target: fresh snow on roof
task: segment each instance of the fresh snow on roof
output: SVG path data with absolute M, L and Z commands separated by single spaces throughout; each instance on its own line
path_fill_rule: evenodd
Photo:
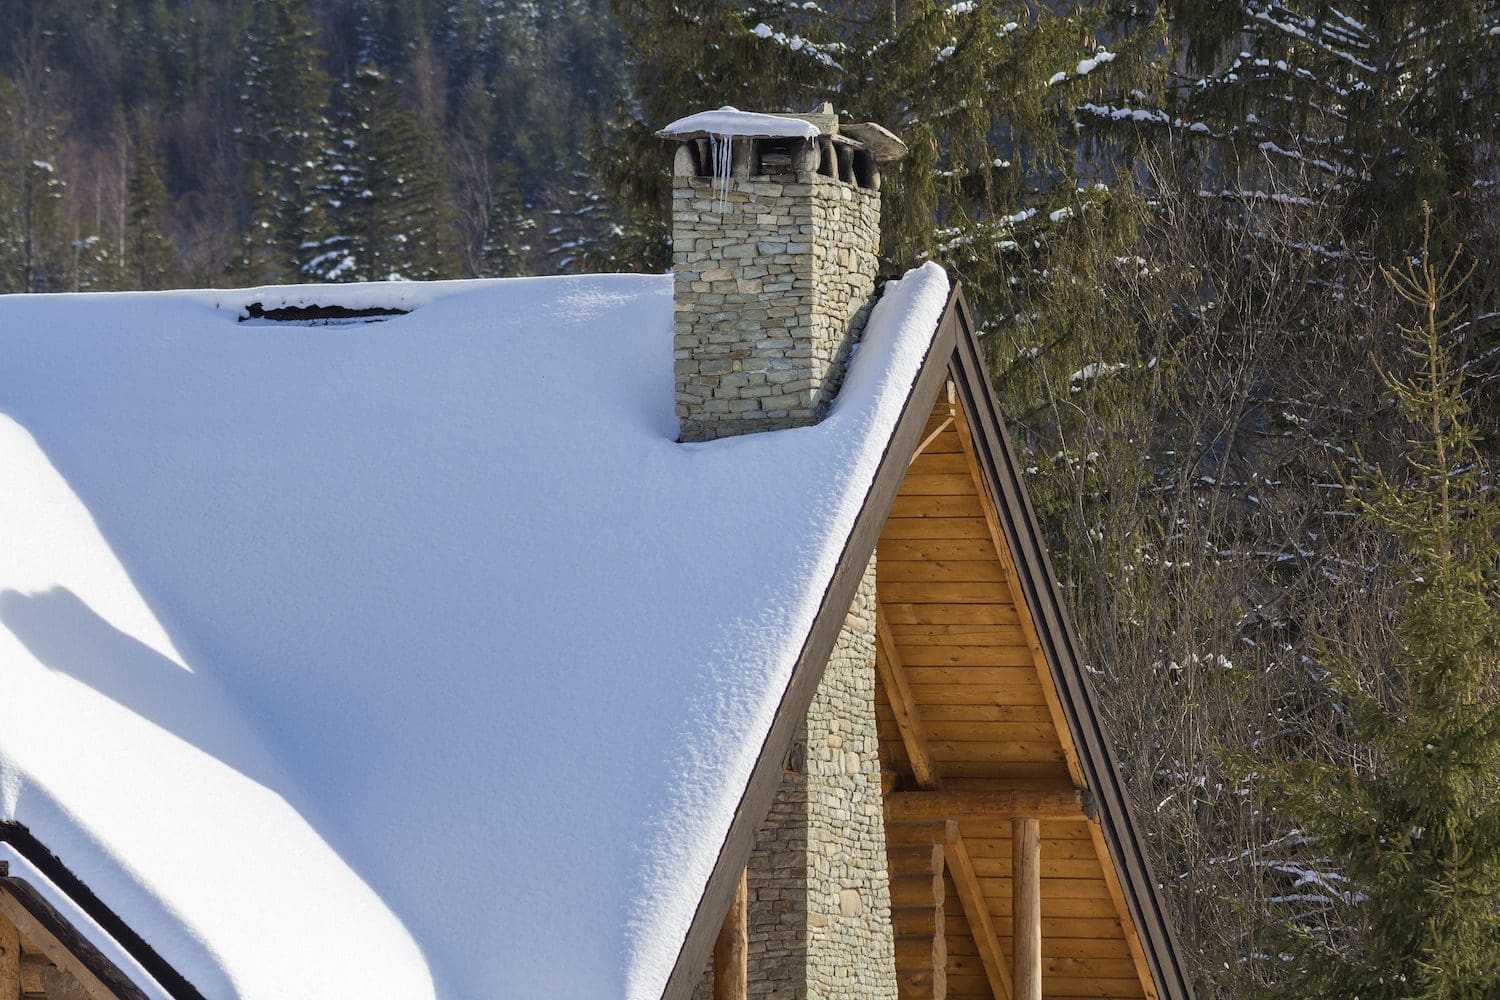
M 739 111 L 729 105 L 716 110 L 700 112 L 674 121 L 662 130 L 662 134 L 670 136 L 702 133 L 733 137 L 765 137 L 814 138 L 821 134 L 819 127 L 808 121 L 776 115 Z
M 673 411 L 671 277 L 617 276 L 203 292 L 0 297 L 0 817 L 25 824 L 208 997 L 650 998 L 660 994 L 803 641 L 940 315 L 948 279 L 931 264 L 886 287 L 831 413 L 815 427 L 680 445 Z M 321 327 L 237 323 L 249 304 L 410 308 L 385 322 Z

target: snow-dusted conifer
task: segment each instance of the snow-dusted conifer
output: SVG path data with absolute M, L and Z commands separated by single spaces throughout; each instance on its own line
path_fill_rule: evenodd
M 294 282 L 311 276 L 305 271 L 323 227 L 318 200 L 318 148 L 325 129 L 328 80 L 320 67 L 321 56 L 304 0 L 268 0 L 255 6 L 254 18 L 244 47 L 241 98 L 244 120 L 239 137 L 250 165 L 247 177 L 248 223 L 241 255 L 233 268 L 241 279 L 255 283 Z
M 126 222 L 124 282 L 132 289 L 159 289 L 167 286 L 174 269 L 175 253 L 173 245 L 164 232 L 170 196 L 161 178 L 161 163 L 152 150 L 152 136 L 148 131 L 138 139 L 137 153 L 128 184 L 128 210 Z
M 322 162 L 324 204 L 329 226 L 311 258 L 311 271 L 319 280 L 338 281 L 441 278 L 455 275 L 444 166 L 438 153 L 439 139 L 400 103 L 400 92 L 390 77 L 372 64 L 361 67 L 343 87 Z

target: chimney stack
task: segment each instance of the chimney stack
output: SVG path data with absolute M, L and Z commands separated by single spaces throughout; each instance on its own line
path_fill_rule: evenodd
M 702 441 L 757 431 L 809 425 L 820 419 L 839 386 L 852 343 L 857 339 L 873 299 L 879 240 L 880 164 L 901 158 L 907 148 L 879 124 L 841 124 L 831 105 L 809 114 L 749 114 L 726 108 L 681 118 L 658 134 L 677 144 L 672 190 L 676 407 L 683 441 Z

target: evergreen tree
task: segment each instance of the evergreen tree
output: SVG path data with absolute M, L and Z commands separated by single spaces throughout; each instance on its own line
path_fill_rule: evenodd
M 131 288 L 146 290 L 165 287 L 173 272 L 175 253 L 171 242 L 164 232 L 170 199 L 160 176 L 160 163 L 151 151 L 151 137 L 148 132 L 138 139 L 136 156 L 128 187 L 128 202 L 125 273 Z
M 1408 430 L 1407 475 L 1370 474 L 1356 484 L 1353 505 L 1365 527 L 1390 539 L 1395 549 L 1382 568 L 1400 575 L 1404 596 L 1391 624 L 1391 648 L 1384 664 L 1347 656 L 1336 634 L 1322 644 L 1333 696 L 1345 711 L 1354 765 L 1316 761 L 1292 770 L 1284 788 L 1283 809 L 1312 837 L 1311 850 L 1329 859 L 1347 881 L 1341 908 L 1329 931 L 1300 933 L 1293 963 L 1296 995 L 1323 998 L 1479 1000 L 1500 995 L 1500 710 L 1494 694 L 1500 679 L 1500 635 L 1494 630 L 1500 599 L 1500 495 L 1464 398 L 1464 367 L 1449 338 L 1461 315 L 1452 311 L 1473 268 L 1464 273 L 1458 253 L 1447 264 L 1430 256 L 1430 229 L 1415 260 L 1382 273 L 1415 317 L 1399 329 L 1408 354 L 1408 374 L 1386 378 Z
M 337 281 L 440 278 L 453 276 L 454 268 L 444 165 L 438 153 L 439 139 L 400 104 L 400 93 L 392 80 L 373 65 L 361 67 L 341 91 L 340 105 L 326 150 L 323 169 L 328 178 L 325 197 L 331 228 L 312 263 L 312 272 L 322 280 Z
M 319 144 L 326 128 L 327 78 L 319 66 L 321 55 L 303 0 L 268 0 L 255 6 L 255 17 L 246 40 L 241 96 L 245 122 L 238 136 L 251 166 L 247 179 L 248 222 L 242 252 L 235 268 L 241 278 L 257 283 L 303 280 L 312 245 L 322 229 L 317 195 Z
M 70 260 L 68 230 L 63 211 L 65 185 L 57 165 L 58 142 L 55 128 L 33 95 L 24 95 L 12 81 L 0 76 L 0 292 L 46 292 L 68 288 L 67 264 Z
M 1263 0 L 1174 0 L 1173 31 L 1185 56 L 1172 109 L 1182 122 L 1197 123 L 1188 135 L 1214 146 L 1227 188 L 1277 190 L 1314 197 L 1325 187 L 1343 191 L 1349 237 L 1372 240 L 1375 251 L 1409 245 L 1420 233 L 1423 205 L 1430 203 L 1439 225 L 1434 237 L 1450 245 L 1463 235 L 1448 230 L 1472 205 L 1497 162 L 1495 143 L 1500 134 L 1500 45 L 1500 5 L 1491 0 L 1315 0 L 1268 3 Z

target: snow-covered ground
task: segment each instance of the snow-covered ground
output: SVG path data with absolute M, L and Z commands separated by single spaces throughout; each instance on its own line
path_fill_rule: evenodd
M 659 995 L 792 665 L 939 317 L 948 279 L 931 264 L 888 286 L 832 412 L 819 426 L 692 445 L 674 443 L 670 278 L 630 276 L 0 299 L 0 818 L 21 820 L 210 998 L 609 998 Z M 414 311 L 383 322 L 319 327 L 237 323 L 250 302 L 395 306 Z

